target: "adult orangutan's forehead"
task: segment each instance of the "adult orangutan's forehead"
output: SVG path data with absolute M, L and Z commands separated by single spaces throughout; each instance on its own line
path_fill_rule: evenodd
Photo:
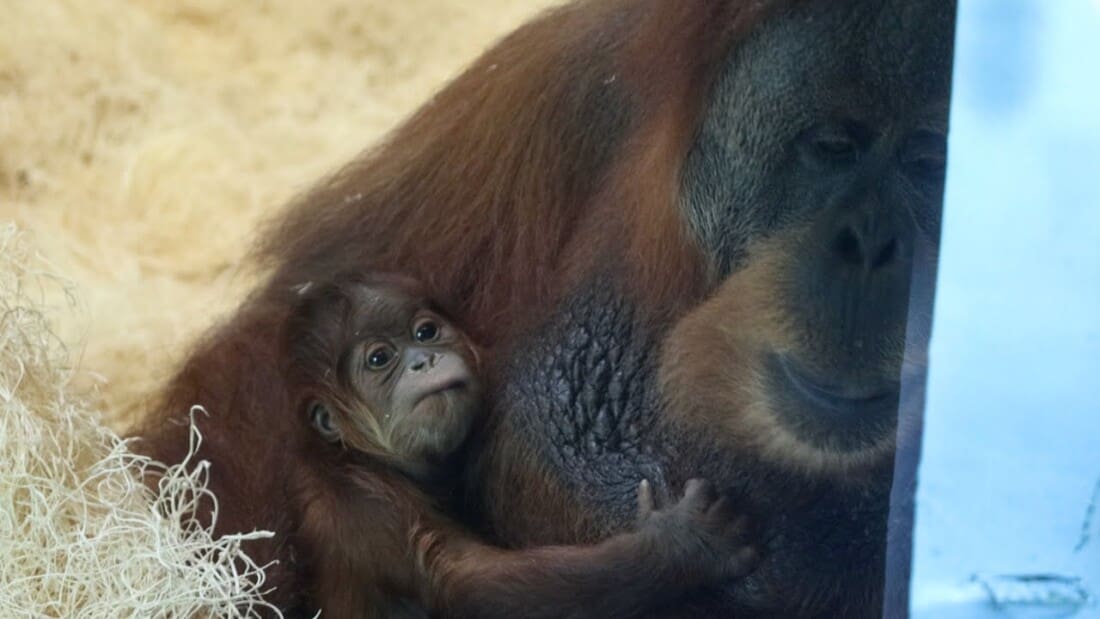
M 860 61 L 860 71 L 876 90 L 881 90 L 894 107 L 909 105 L 915 100 L 919 105 L 937 106 L 937 112 L 946 118 L 952 71 L 955 6 L 954 0 L 889 0 L 873 13 Z
M 797 119 L 830 112 L 839 105 L 893 120 L 904 120 L 920 114 L 945 118 L 950 87 L 954 0 L 829 0 L 803 3 L 770 19 L 734 52 L 722 86 L 750 99 L 749 105 L 769 107 L 790 124 L 797 124 Z
M 857 126 L 867 135 L 884 139 L 885 148 L 898 148 L 896 140 L 923 131 L 942 136 L 946 130 L 951 79 L 954 0 L 805 0 L 768 18 L 745 40 L 734 46 L 710 93 L 701 126 L 682 171 L 682 202 L 690 226 L 715 260 L 720 274 L 727 274 L 742 265 L 749 242 L 764 238 L 811 210 L 805 200 L 794 202 L 784 198 L 792 189 L 787 175 L 794 174 L 793 153 L 800 137 L 820 126 Z

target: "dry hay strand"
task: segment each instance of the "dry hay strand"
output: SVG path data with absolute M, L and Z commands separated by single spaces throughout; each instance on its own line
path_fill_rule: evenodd
M 0 227 L 0 466 L 0 609 L 5 617 L 246 617 L 279 613 L 262 602 L 264 571 L 241 550 L 242 541 L 271 536 L 267 531 L 214 538 L 211 526 L 204 526 L 193 516 L 198 500 L 217 502 L 207 489 L 208 462 L 191 463 L 193 458 L 171 468 L 130 451 L 128 442 L 113 432 L 68 387 L 73 373 L 68 352 L 51 329 L 48 299 L 73 298 L 69 287 L 31 247 L 25 235 L 11 225 Z M 159 493 L 153 494 L 141 481 L 146 474 L 159 476 Z M 202 438 L 192 425 L 192 455 Z

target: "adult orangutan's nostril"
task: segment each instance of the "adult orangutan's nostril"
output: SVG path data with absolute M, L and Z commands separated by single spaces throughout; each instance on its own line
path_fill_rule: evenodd
M 854 233 L 850 227 L 845 227 L 837 236 L 834 242 L 834 249 L 841 259 L 846 263 L 855 266 L 861 266 L 864 259 L 862 245 L 858 236 Z
M 873 271 L 890 265 L 896 260 L 899 249 L 897 238 L 891 237 L 884 240 L 876 238 L 872 235 L 868 236 L 861 236 L 851 226 L 847 226 L 838 233 L 833 242 L 833 249 L 842 262 L 849 266 Z
M 887 266 L 893 262 L 897 255 L 898 251 L 898 244 L 896 239 L 890 239 L 878 253 L 872 264 L 872 269 L 877 269 Z

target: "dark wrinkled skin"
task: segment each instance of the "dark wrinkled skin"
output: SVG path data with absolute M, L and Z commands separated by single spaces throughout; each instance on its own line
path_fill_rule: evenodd
M 604 506 L 615 525 L 627 523 L 633 517 L 636 485 L 640 479 L 649 479 L 659 491 L 666 487 L 660 441 L 653 441 L 657 417 L 654 350 L 649 335 L 634 324 L 631 308 L 598 288 L 579 295 L 565 303 L 560 314 L 536 336 L 518 346 L 525 351 L 503 369 L 503 384 L 499 408 L 515 413 L 507 419 L 510 426 L 531 435 L 532 443 L 553 470 L 563 472 L 582 495 L 582 500 Z
M 834 603 L 808 617 L 877 616 L 881 594 L 891 468 L 885 466 L 872 486 L 840 492 L 830 484 L 815 484 L 706 444 L 704 437 L 683 435 L 662 423 L 655 378 L 660 327 L 644 328 L 624 300 L 598 281 L 589 290 L 564 303 L 559 315 L 535 336 L 517 346 L 525 354 L 513 356 L 502 372 L 505 383 L 499 404 L 509 439 L 538 451 L 534 458 L 545 463 L 588 515 L 580 535 L 595 539 L 630 526 L 636 510 L 635 490 L 639 479 L 649 479 L 667 501 L 690 476 L 704 477 L 751 514 L 768 513 L 770 519 L 757 523 L 756 539 L 763 540 L 763 563 L 753 574 L 724 590 L 708 591 L 673 605 L 658 616 L 712 616 L 789 617 L 783 606 L 791 600 L 834 599 Z M 513 511 L 498 532 L 507 541 L 524 544 L 570 542 L 579 534 L 567 517 L 556 531 L 548 531 L 540 513 Z M 530 532 L 539 530 L 543 536 L 532 540 Z

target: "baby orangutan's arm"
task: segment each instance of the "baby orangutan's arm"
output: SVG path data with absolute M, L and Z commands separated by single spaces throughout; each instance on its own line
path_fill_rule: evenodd
M 564 617 L 603 619 L 631 617 L 691 590 L 741 576 L 755 564 L 755 552 L 745 543 L 746 519 L 733 514 L 730 505 L 701 480 L 689 481 L 683 499 L 667 509 L 655 510 L 647 483 L 639 487 L 639 525 L 634 531 L 618 534 L 593 545 L 552 546 L 513 550 L 492 547 L 435 512 L 427 498 L 412 487 L 403 489 L 378 476 L 355 472 L 353 487 L 346 487 L 338 506 L 331 504 L 324 510 L 319 502 L 306 509 L 306 537 L 318 540 L 311 557 L 316 575 L 318 603 L 329 617 L 376 616 L 391 616 L 395 599 L 413 600 L 434 615 L 465 618 Z

